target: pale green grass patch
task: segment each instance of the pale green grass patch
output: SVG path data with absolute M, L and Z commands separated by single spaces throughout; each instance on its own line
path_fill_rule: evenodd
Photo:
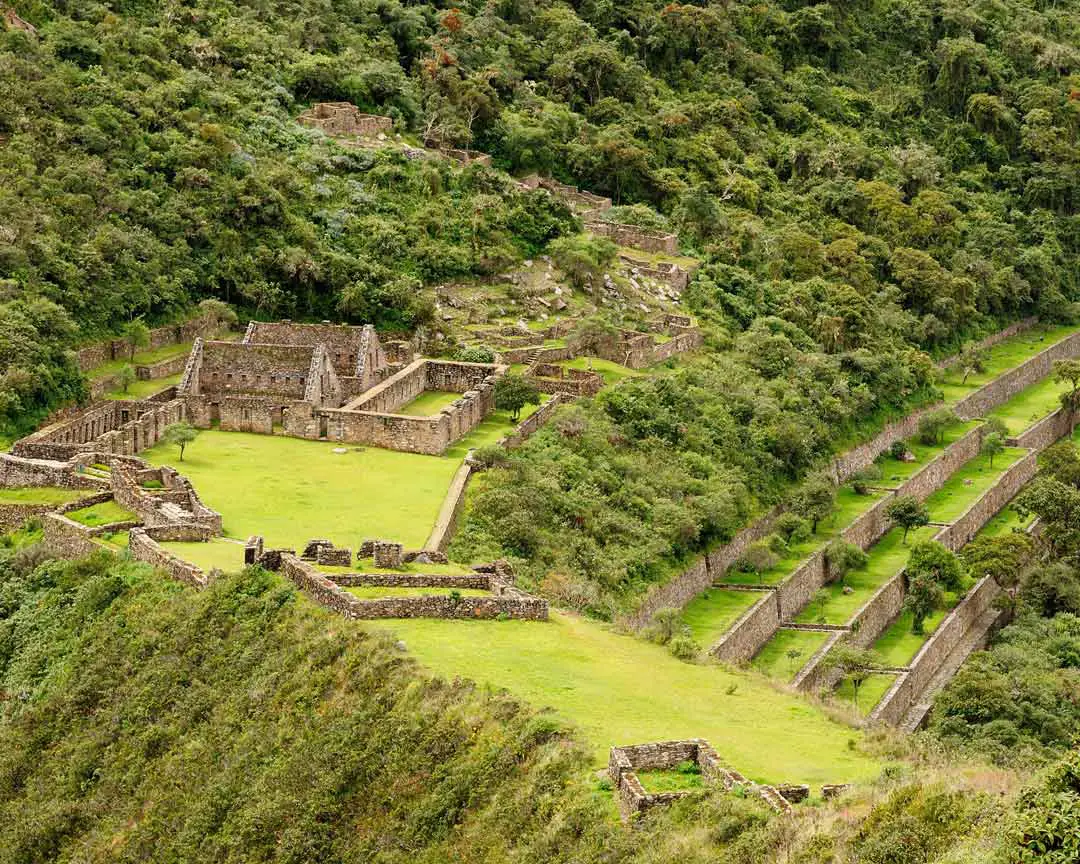
M 0 488 L 0 504 L 43 504 L 58 505 L 74 501 L 83 496 L 92 494 L 92 490 L 82 490 L 57 487 L 21 487 L 17 488 Z
M 114 400 L 136 400 L 149 398 L 162 390 L 180 383 L 184 373 L 179 373 L 163 378 L 151 380 L 138 380 L 130 384 L 126 393 L 121 387 L 105 393 L 103 398 Z
M 94 527 L 119 522 L 132 521 L 137 518 L 135 514 L 119 505 L 114 501 L 110 500 L 64 514 L 68 518 L 90 527 Z
M 755 781 L 819 783 L 868 780 L 878 774 L 881 764 L 848 744 L 861 739 L 861 734 L 830 720 L 804 699 L 778 691 L 757 676 L 722 666 L 685 663 L 673 658 L 666 648 L 614 632 L 610 627 L 573 615 L 553 612 L 548 622 L 508 621 L 453 621 L 422 619 L 372 622 L 370 626 L 395 633 L 422 664 L 443 677 L 465 676 L 483 685 L 506 689 L 536 706 L 553 708 L 561 717 L 575 724 L 591 747 L 596 766 L 605 765 L 612 745 L 697 737 L 709 740 L 729 763 Z
M 1024 390 L 991 412 L 989 416 L 1001 419 L 1005 424 L 1010 435 L 1018 435 L 1061 407 L 1060 394 L 1066 391 L 1070 385 L 1066 382 L 1056 382 L 1051 375 Z
M 873 710 L 892 686 L 896 679 L 895 675 L 884 673 L 870 675 L 860 686 L 856 707 L 859 714 L 865 717 Z M 850 680 L 844 679 L 835 691 L 835 698 L 851 706 L 853 698 L 853 689 Z
M 591 370 L 601 375 L 606 386 L 610 386 L 630 377 L 639 377 L 645 373 L 602 358 L 581 356 L 570 360 L 564 361 L 559 365 L 569 368 L 580 370 Z
M 491 592 L 480 589 L 439 587 L 396 587 L 374 586 L 351 586 L 343 588 L 349 593 L 361 599 L 371 599 L 405 597 L 434 596 L 449 596 L 454 592 L 463 597 L 472 597 L 491 596 Z
M 753 667 L 770 677 L 787 682 L 791 681 L 810 659 L 824 644 L 831 634 L 827 632 L 790 630 L 780 629 L 752 660 Z
M 707 648 L 716 642 L 743 613 L 764 596 L 763 592 L 734 590 L 725 590 L 721 588 L 713 587 L 694 598 L 684 609 L 682 615 L 683 622 L 689 629 L 694 640 L 703 648 Z
M 936 491 L 924 501 L 933 522 L 954 522 L 980 497 L 987 491 L 1012 464 L 1024 456 L 1028 451 L 1017 448 L 1007 448 L 996 456 L 991 469 L 988 456 L 978 455 L 964 464 Z
M 396 410 L 394 413 L 411 416 L 426 417 L 439 414 L 442 409 L 449 406 L 455 401 L 461 398 L 462 394 L 454 392 L 436 391 L 425 391 L 410 402 Z

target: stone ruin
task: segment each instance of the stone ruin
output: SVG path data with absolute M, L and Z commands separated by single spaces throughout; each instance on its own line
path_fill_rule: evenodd
M 385 135 L 392 131 L 393 122 L 390 117 L 362 113 L 356 106 L 348 102 L 325 102 L 316 104 L 299 115 L 298 122 L 303 125 L 322 130 L 325 134 L 336 137 L 350 136 L 361 137 L 376 137 L 381 134 Z
M 295 324 L 287 321 L 270 324 L 251 322 L 241 343 L 196 340 L 176 394 L 183 403 L 193 426 L 269 434 L 361 444 L 411 452 L 439 455 L 494 411 L 494 381 L 506 372 L 505 366 L 417 358 L 396 362 L 409 351 L 395 345 L 391 350 L 382 346 L 373 328 L 329 324 Z M 396 412 L 429 390 L 460 394 L 451 404 L 430 416 L 414 416 Z
M 3 11 L 3 20 L 6 28 L 21 31 L 33 36 L 37 36 L 37 31 L 35 27 L 23 19 L 11 7 L 5 7 Z
M 335 547 L 332 541 L 324 539 L 315 539 L 308 542 L 300 556 L 302 560 L 315 562 L 319 565 L 349 567 L 352 563 L 352 553 L 350 549 L 342 547 Z

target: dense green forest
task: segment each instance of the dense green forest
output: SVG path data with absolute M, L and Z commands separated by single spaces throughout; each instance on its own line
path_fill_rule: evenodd
M 569 212 L 545 193 L 519 190 L 510 176 L 539 170 L 613 197 L 632 218 L 671 228 L 704 263 L 685 298 L 709 332 L 708 362 L 661 382 L 645 382 L 582 409 L 515 459 L 515 468 L 478 503 L 462 550 L 539 556 L 544 572 L 565 572 L 578 605 L 607 609 L 662 575 L 685 553 L 724 537 L 856 430 L 932 394 L 931 356 L 1025 314 L 1071 319 L 1079 296 L 1080 38 L 1076 4 L 922 2 L 915 0 L 821 4 L 498 3 L 449 6 L 370 0 L 324 4 L 105 3 L 17 4 L 39 33 L 0 32 L 0 37 L 0 262 L 0 428 L 22 432 L 48 408 L 85 392 L 68 350 L 79 341 L 116 331 L 133 317 L 166 320 L 207 295 L 231 301 L 252 314 L 371 321 L 388 332 L 438 327 L 430 287 L 446 281 L 489 278 L 577 228 Z M 306 103 L 349 99 L 363 109 L 391 115 L 404 139 L 468 146 L 493 154 L 494 168 L 410 159 L 400 150 L 345 150 L 294 121 Z M 557 475 L 564 497 L 554 507 L 543 493 Z M 615 550 L 642 548 L 639 564 Z M 664 406 L 658 418 L 639 416 L 651 405 Z

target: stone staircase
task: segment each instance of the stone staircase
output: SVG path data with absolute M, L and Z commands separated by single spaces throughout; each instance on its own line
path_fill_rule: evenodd
M 985 647 L 1006 613 L 992 605 L 978 617 L 959 642 L 942 663 L 933 677 L 927 685 L 918 702 L 912 705 L 899 725 L 904 732 L 911 733 L 915 731 L 923 724 L 931 709 L 935 695 L 942 690 L 972 653 Z
M 793 809 L 791 804 L 773 787 L 768 785 L 755 785 L 755 790 L 762 799 L 776 812 L 782 814 L 791 814 Z

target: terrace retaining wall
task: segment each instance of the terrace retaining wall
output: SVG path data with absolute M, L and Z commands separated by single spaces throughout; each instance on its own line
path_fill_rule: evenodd
M 1008 445 L 1040 451 L 1050 446 L 1071 433 L 1073 421 L 1072 413 L 1060 408 L 1027 429 L 1018 436 L 1008 439 Z
M 218 325 L 217 320 L 211 315 L 202 315 L 178 324 L 166 325 L 151 329 L 149 345 L 144 350 L 156 350 L 165 346 L 193 341 L 198 336 L 204 336 Z M 130 352 L 130 345 L 124 339 L 114 339 L 90 344 L 76 351 L 77 363 L 81 372 L 85 372 L 111 361 L 129 356 Z
M 466 460 L 457 470 L 446 493 L 432 531 L 423 549 L 441 552 L 445 552 L 456 529 L 464 502 L 466 490 L 473 466 Z
M 988 576 L 978 582 L 961 602 L 945 619 L 922 647 L 910 665 L 908 671 L 900 676 L 867 718 L 869 723 L 882 722 L 897 725 L 922 695 L 945 660 L 959 644 L 979 617 L 987 610 L 1002 591 L 992 577 Z
M 209 580 L 202 569 L 182 559 L 159 545 L 158 540 L 198 540 L 205 541 L 209 539 L 204 529 L 198 529 L 193 526 L 169 526 L 169 530 L 134 528 L 129 532 L 129 550 L 133 559 L 149 564 L 165 572 L 174 579 L 200 589 L 206 587 Z
M 108 481 L 80 474 L 72 462 L 21 457 L 6 453 L 0 453 L 0 488 L 13 488 L 43 486 L 60 487 L 64 488 L 100 490 L 108 485 Z
M 973 347 L 977 350 L 983 350 L 991 347 L 1013 336 L 1032 328 L 1039 320 L 1037 316 L 1033 316 L 1014 323 L 978 341 Z M 957 365 L 962 357 L 958 354 L 949 357 L 937 363 L 938 368 L 945 370 Z
M 52 556 L 68 559 L 80 558 L 102 550 L 102 546 L 94 540 L 89 528 L 61 514 L 49 513 L 43 520 L 43 546 Z

